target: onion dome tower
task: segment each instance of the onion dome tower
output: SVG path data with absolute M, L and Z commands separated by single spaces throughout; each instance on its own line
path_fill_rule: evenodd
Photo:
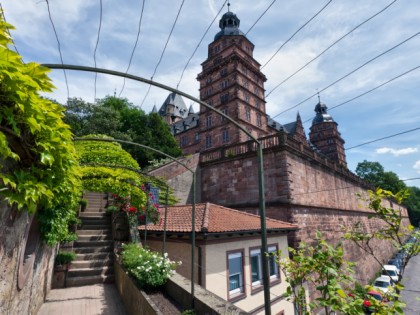
M 310 141 L 318 150 L 332 160 L 341 165 L 347 165 L 344 147 L 345 142 L 342 138 L 340 132 L 338 131 L 337 124 L 332 117 L 327 111 L 327 106 L 319 101 L 315 108 L 316 115 L 312 122 L 309 135 Z

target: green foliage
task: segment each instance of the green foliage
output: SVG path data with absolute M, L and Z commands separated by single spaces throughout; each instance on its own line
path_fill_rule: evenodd
M 324 308 L 326 314 L 332 314 L 336 311 L 348 311 L 348 314 L 360 314 L 362 303 L 358 304 L 350 298 L 345 292 L 352 283 L 353 264 L 346 261 L 343 256 L 343 249 L 341 245 L 332 246 L 327 243 L 320 232 L 317 232 L 317 237 L 314 245 L 308 245 L 302 242 L 297 249 L 289 248 L 292 259 L 285 258 L 278 261 L 281 268 L 285 275 L 286 280 L 289 284 L 286 293 L 287 299 L 298 304 L 298 314 L 309 314 L 320 307 Z M 316 289 L 318 297 L 307 306 L 306 299 L 307 283 Z
M 408 187 L 409 192 L 410 194 L 408 198 L 404 201 L 404 205 L 408 206 L 407 207 L 411 223 L 415 226 L 419 227 L 420 225 L 420 188 L 416 187 Z
M 63 113 L 63 107 L 39 96 L 39 92 L 52 92 L 53 86 L 47 75 L 48 69 L 34 63 L 23 63 L 20 56 L 7 48 L 11 41 L 6 30 L 12 27 L 0 19 L 0 159 L 2 163 L 2 170 L 0 174 L 0 185 L 8 189 L 2 189 L 1 194 L 12 205 L 16 205 L 19 210 L 24 209 L 32 213 L 38 210 L 44 239 L 49 245 L 69 236 L 68 225 L 63 221 L 63 217 L 68 220 L 73 219 L 80 191 L 80 182 L 75 151 L 71 140 L 72 136 L 69 127 L 62 121 Z
M 64 265 L 70 263 L 76 258 L 76 254 L 74 252 L 60 251 L 59 251 L 55 259 L 55 265 Z
M 357 164 L 356 170 L 356 174 L 370 183 L 376 188 L 380 188 L 396 193 L 401 190 L 406 189 L 405 183 L 401 181 L 397 175 L 393 172 L 386 172 L 383 166 L 378 162 L 372 162 L 365 160 Z
M 157 253 L 141 247 L 134 243 L 123 245 L 122 257 L 123 265 L 133 277 L 139 281 L 140 285 L 147 287 L 155 287 L 163 285 L 174 272 L 176 266 L 182 264 L 170 260 L 167 256 L 167 254 L 163 257 Z
M 181 315 L 195 315 L 197 314 L 195 310 L 189 309 L 187 310 L 183 310 L 181 313 Z
M 144 111 L 136 107 L 126 99 L 108 96 L 102 99 L 99 99 L 95 105 L 87 103 L 80 99 L 75 98 L 69 99 L 66 106 L 66 115 L 65 120 L 71 127 L 76 136 L 81 136 L 91 134 L 104 134 L 117 139 L 129 141 L 149 146 L 175 157 L 181 154 L 178 144 L 172 135 L 169 126 L 156 114 L 147 115 Z M 124 144 L 123 148 L 132 155 L 137 162 L 144 167 L 149 164 L 149 161 L 164 158 L 161 154 L 135 146 Z

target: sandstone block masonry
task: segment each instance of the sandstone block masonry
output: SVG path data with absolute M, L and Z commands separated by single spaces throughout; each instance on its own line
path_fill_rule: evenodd
M 42 244 L 36 225 L 26 211 L 19 211 L 9 206 L 4 200 L 0 200 L 0 207 L 0 314 L 36 314 L 43 303 L 47 294 L 50 289 L 54 262 L 54 249 Z

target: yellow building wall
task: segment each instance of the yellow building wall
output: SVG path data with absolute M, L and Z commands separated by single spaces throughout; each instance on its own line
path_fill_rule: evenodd
M 238 301 L 233 303 L 240 308 L 248 312 L 254 310 L 260 306 L 264 306 L 264 294 L 263 290 L 251 295 L 251 270 L 249 253 L 251 248 L 260 247 L 262 241 L 258 238 L 256 239 L 239 240 L 235 242 L 220 243 L 206 246 L 205 264 L 206 268 L 206 276 L 205 285 L 206 289 L 216 294 L 222 298 L 228 300 L 228 296 L 227 281 L 228 277 L 227 270 L 227 251 L 243 250 L 244 256 L 244 268 L 245 290 L 246 297 Z M 273 303 L 271 307 L 272 314 L 276 314 L 283 310 L 285 315 L 294 315 L 293 304 L 287 301 L 284 298 Z M 287 236 L 271 236 L 266 239 L 269 246 L 273 245 L 277 245 L 278 249 L 282 251 L 283 256 L 288 255 Z M 271 300 L 275 300 L 283 294 L 286 290 L 287 284 L 284 279 L 284 274 L 280 272 L 280 276 L 281 282 L 270 287 Z M 258 314 L 264 314 L 264 308 Z

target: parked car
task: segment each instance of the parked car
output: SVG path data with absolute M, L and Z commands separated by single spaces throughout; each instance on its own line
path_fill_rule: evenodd
M 399 271 L 397 267 L 393 265 L 384 265 L 382 271 L 382 275 L 388 276 L 392 279 L 393 283 L 397 283 L 399 279 Z
M 389 287 L 393 286 L 392 285 L 392 281 L 390 277 L 386 275 L 383 275 L 377 278 L 376 278 L 373 285 L 374 289 L 379 290 L 384 293 L 386 293 L 389 291 Z
M 391 259 L 390 259 L 387 264 L 389 265 L 393 265 L 398 269 L 398 273 L 401 273 L 402 263 L 403 262 L 399 259 L 395 258 Z

